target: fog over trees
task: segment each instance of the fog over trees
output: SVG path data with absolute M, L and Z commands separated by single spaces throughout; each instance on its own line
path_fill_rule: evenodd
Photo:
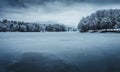
M 90 30 L 96 31 L 106 29 L 116 29 L 120 28 L 120 9 L 110 9 L 108 10 L 100 10 L 94 13 L 89 16 L 85 17 L 81 19 L 79 25 L 78 23 L 78 28 L 80 32 L 86 32 Z
M 86 17 L 83 17 L 80 21 L 78 25 L 78 29 L 81 32 L 87 32 L 92 30 L 92 32 L 97 32 L 102 30 L 103 31 L 110 31 L 110 29 L 118 29 L 119 33 L 120 31 L 120 9 L 110 9 L 108 10 L 98 10 L 97 12 L 93 13 L 90 15 Z M 60 32 L 73 31 L 77 31 L 77 29 L 76 29 L 72 27 L 66 26 L 67 25 L 57 23 L 53 24 L 48 24 L 34 23 L 28 22 L 12 21 L 8 21 L 7 19 L 3 19 L 5 20 L 0 21 L 0 32 L 46 32 L 44 31 L 49 32 Z

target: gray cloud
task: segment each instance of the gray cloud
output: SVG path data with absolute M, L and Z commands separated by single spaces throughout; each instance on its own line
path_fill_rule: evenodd
M 77 24 L 79 22 L 80 18 L 81 18 L 92 13 L 93 12 L 97 11 L 95 10 L 103 9 L 118 8 L 120 7 L 116 5 L 119 5 L 120 1 L 120 0 L 0 0 L 0 19 L 7 18 L 7 19 L 16 20 L 33 21 L 55 21 L 64 23 L 69 24 Z
M 5 10 L 3 9 L 13 8 L 11 9 L 16 8 L 26 8 L 36 5 L 42 6 L 46 6 L 47 3 L 52 3 L 57 2 L 61 3 L 65 5 L 72 5 L 76 3 L 82 3 L 95 4 L 100 4 L 104 5 L 109 4 L 119 4 L 120 2 L 120 0 L 0 0 L 0 10 L 1 12 Z
M 0 6 L 3 7 L 8 7 L 6 6 L 15 7 L 26 7 L 27 4 L 30 5 L 28 4 L 35 5 L 33 4 L 38 5 L 44 5 L 45 3 L 52 2 L 59 2 L 68 4 L 81 3 L 91 3 L 95 4 L 98 3 L 96 4 L 102 3 L 100 4 L 108 3 L 106 4 L 115 3 L 120 3 L 120 0 L 0 0 Z

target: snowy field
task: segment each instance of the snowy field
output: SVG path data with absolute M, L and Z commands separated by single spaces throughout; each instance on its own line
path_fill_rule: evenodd
M 19 57 L 22 57 L 22 53 L 24 56 L 24 53 L 35 53 L 46 54 L 49 58 L 49 54 L 50 55 L 52 59 L 60 58 L 59 59 L 66 64 L 68 64 L 73 66 L 75 67 L 74 71 L 72 68 L 72 70 L 62 71 L 63 72 L 80 72 L 78 71 L 85 72 L 120 72 L 120 34 L 118 33 L 88 33 L 70 32 L 57 32 L 50 33 L 52 32 L 36 33 L 30 33 L 14 32 L 10 33 L 10 32 L 3 33 L 5 32 L 1 32 L 0 35 L 0 68 L 1 68 L 0 72 L 20 72 L 20 71 L 25 72 L 23 69 L 23 71 L 18 69 L 14 67 L 15 68 L 9 69 L 12 71 L 6 71 L 6 69 L 4 69 L 8 66 L 11 66 L 16 63 L 15 58 L 19 59 Z M 50 64 L 52 62 L 47 61 L 48 63 L 46 64 Z M 44 72 L 48 72 L 46 71 L 41 71 Z M 53 71 L 48 71 L 51 72 L 55 72 Z M 60 67 L 59 65 L 58 68 Z M 36 72 L 38 72 L 37 70 Z M 32 60 L 32 57 L 31 58 Z

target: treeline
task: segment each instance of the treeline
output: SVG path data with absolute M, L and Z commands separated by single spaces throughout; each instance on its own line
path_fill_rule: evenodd
M 78 28 L 80 32 L 88 32 L 90 30 L 97 31 L 105 29 L 116 29 L 120 28 L 120 9 L 111 9 L 107 10 L 100 10 L 92 14 L 91 15 L 81 19 L 80 23 L 78 24 Z
M 76 31 L 76 29 L 71 27 L 66 26 L 61 24 L 42 24 L 36 23 L 24 22 L 12 21 L 8 21 L 7 19 L 3 19 L 5 20 L 0 21 L 0 32 L 46 32 L 44 31 L 51 32 L 63 32 L 73 30 L 71 31 Z

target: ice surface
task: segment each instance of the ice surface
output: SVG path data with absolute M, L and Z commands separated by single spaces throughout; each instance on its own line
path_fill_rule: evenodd
M 3 56 L 6 55 L 11 58 L 13 58 L 7 55 L 7 54 L 11 53 L 20 54 L 18 53 L 33 52 L 38 52 L 42 53 L 51 54 L 55 55 L 63 60 L 64 62 L 69 63 L 75 65 L 77 65 L 83 69 L 82 71 L 87 72 L 86 69 L 90 71 L 95 71 L 106 72 L 110 69 L 115 70 L 113 71 L 120 69 L 120 61 L 119 63 L 120 57 L 120 34 L 118 33 L 88 33 L 70 32 L 52 32 L 34 33 L 30 32 L 26 33 L 14 32 L 13 33 L 7 32 L 6 33 L 2 32 L 0 34 L 0 60 L 4 60 L 2 59 L 7 56 Z M 94 67 L 95 69 L 92 68 Z M 117 70 L 116 72 L 118 72 Z

